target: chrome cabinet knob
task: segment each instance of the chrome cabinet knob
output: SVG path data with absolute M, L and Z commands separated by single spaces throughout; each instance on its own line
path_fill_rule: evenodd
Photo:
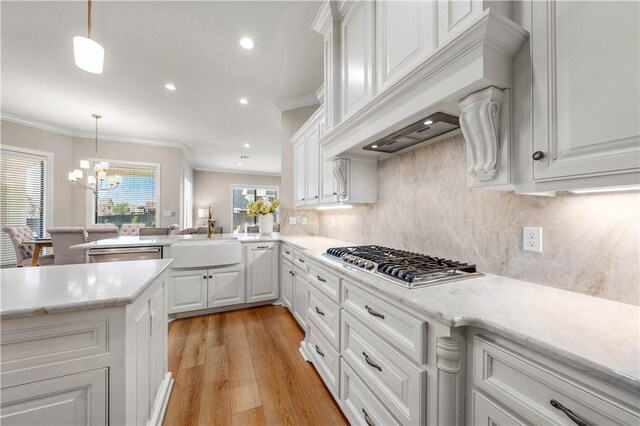
M 540 151 L 537 151 L 532 154 L 532 158 L 534 161 L 538 161 L 544 158 L 545 155 L 544 152 Z

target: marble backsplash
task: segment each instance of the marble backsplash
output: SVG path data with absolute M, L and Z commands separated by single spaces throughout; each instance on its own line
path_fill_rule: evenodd
M 383 160 L 378 167 L 378 203 L 372 206 L 319 213 L 319 235 L 364 244 L 376 243 L 455 259 L 477 264 L 479 270 L 636 305 L 640 305 L 640 193 L 575 194 L 559 193 L 556 198 L 519 195 L 509 192 L 466 188 L 464 138 L 458 136 Z M 522 251 L 522 226 L 538 226 L 543 228 L 543 253 Z
M 320 220 L 320 216 L 318 211 L 310 209 L 308 210 L 305 209 L 297 210 L 281 206 L 279 213 L 279 219 L 281 226 L 281 232 L 285 235 L 319 235 Z M 294 225 L 289 224 L 289 217 L 296 216 L 296 224 Z M 307 223 L 302 225 L 302 219 L 305 218 Z

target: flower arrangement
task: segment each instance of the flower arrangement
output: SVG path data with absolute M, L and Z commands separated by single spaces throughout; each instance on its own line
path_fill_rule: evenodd
M 280 204 L 280 200 L 276 199 L 270 202 L 265 198 L 248 204 L 248 216 L 252 217 L 259 215 L 264 215 L 276 213 L 277 209 Z

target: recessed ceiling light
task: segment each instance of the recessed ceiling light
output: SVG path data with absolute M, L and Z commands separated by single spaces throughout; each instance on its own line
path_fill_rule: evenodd
M 245 98 L 240 98 L 239 101 L 239 103 L 243 104 L 241 105 L 246 105 L 248 104 L 248 100 Z
M 240 167 L 242 166 L 242 163 L 240 163 L 236 164 Z
M 166 89 L 171 91 L 175 91 L 176 90 L 176 86 L 175 85 L 171 83 L 167 83 L 165 86 Z
M 373 145 L 370 147 L 374 149 L 378 148 L 378 145 Z
M 433 121 L 432 120 L 428 120 L 424 122 L 424 125 L 428 125 L 426 126 L 433 124 Z
M 255 47 L 255 43 L 254 40 L 248 37 L 241 37 L 239 41 L 240 45 L 245 49 L 249 50 L 254 48 Z
M 249 148 L 250 146 L 250 144 L 246 143 L 243 145 L 245 148 Z

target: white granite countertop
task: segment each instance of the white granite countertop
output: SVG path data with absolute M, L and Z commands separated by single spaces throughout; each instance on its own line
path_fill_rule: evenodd
M 123 262 L 79 264 L 26 268 L 2 269 L 0 277 L 0 320 L 63 312 L 69 312 L 130 304 L 172 263 L 171 258 L 162 260 L 144 260 Z

